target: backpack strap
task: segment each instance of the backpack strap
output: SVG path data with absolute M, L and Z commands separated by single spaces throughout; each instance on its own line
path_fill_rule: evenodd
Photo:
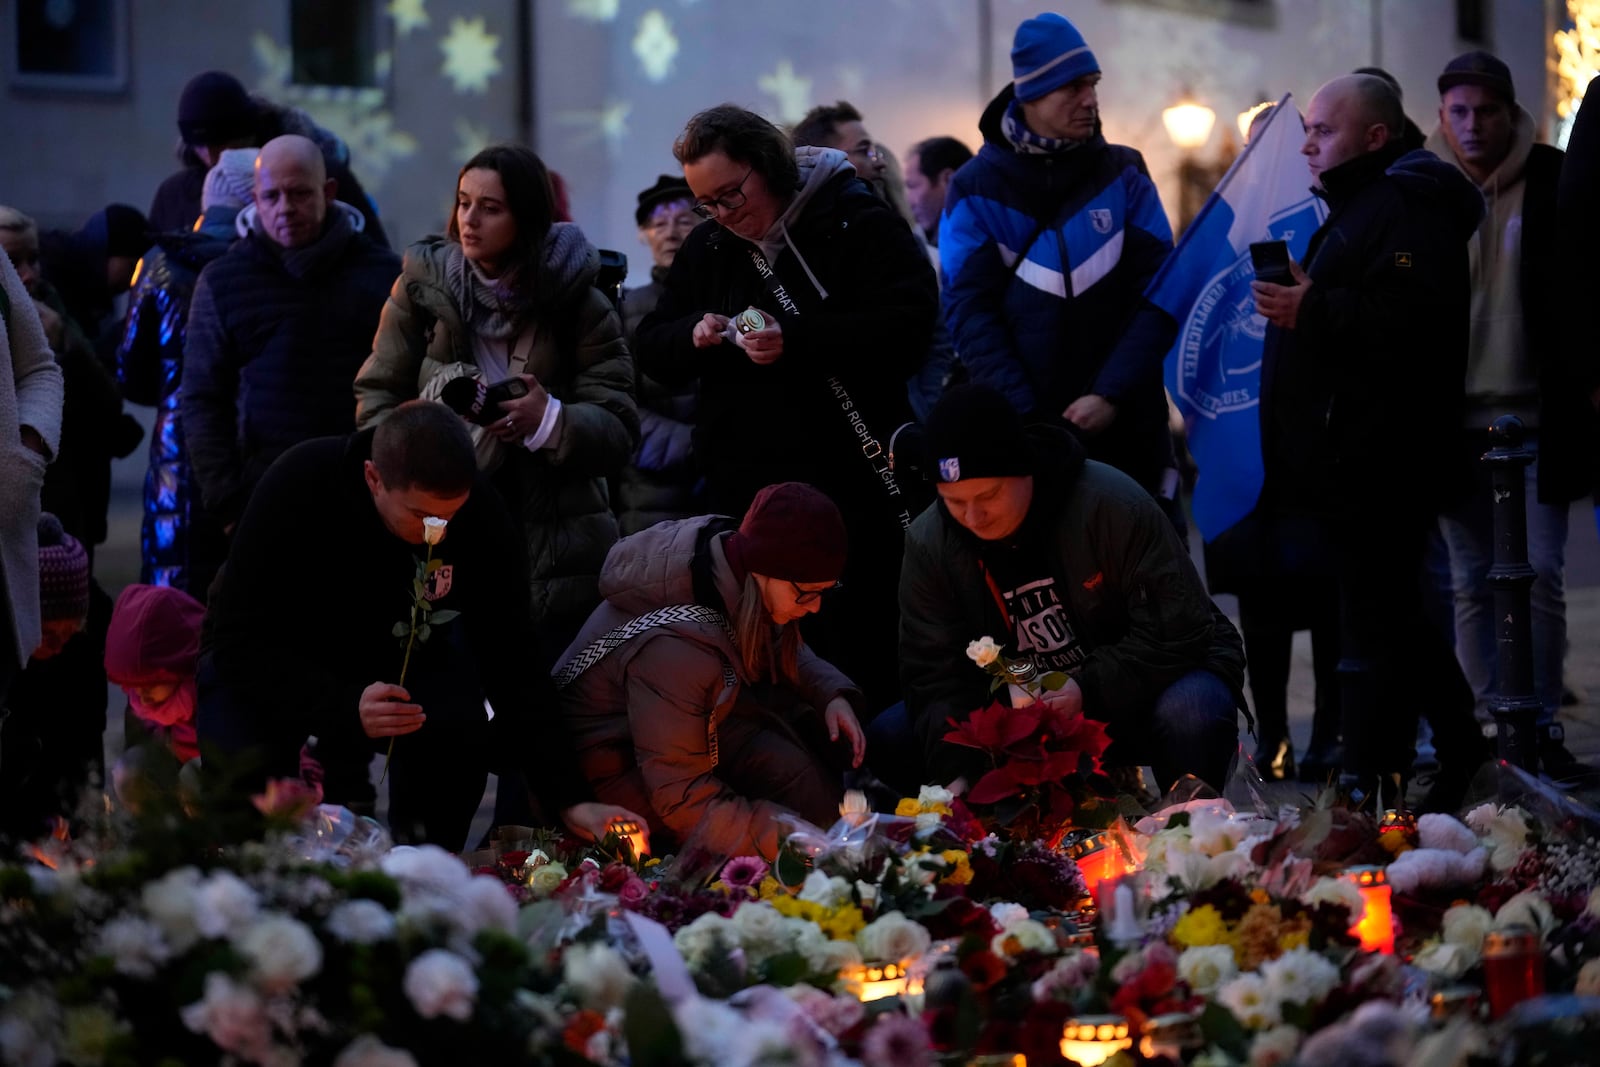
M 732 627 L 723 613 L 707 606 L 696 604 L 666 606 L 637 617 L 617 627 L 598 638 L 567 662 L 565 666 L 551 676 L 558 691 L 569 685 L 588 669 L 601 661 L 609 654 L 638 636 L 655 628 L 680 623 L 710 623 L 718 625 L 733 639 Z M 723 670 L 726 683 L 731 684 L 734 680 L 731 666 L 724 661 Z

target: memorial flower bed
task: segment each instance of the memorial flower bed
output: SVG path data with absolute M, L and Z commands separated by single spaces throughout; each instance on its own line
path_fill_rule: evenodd
M 0 869 L 0 1059 L 9 1064 L 602 1064 L 839 1064 L 1184 1062 L 1253 1064 L 1464 1063 L 1494 1047 L 1513 1062 L 1580 1062 L 1596 1024 L 1600 974 L 1600 851 L 1588 813 L 1531 786 L 1527 806 L 1482 805 L 1463 816 L 1372 817 L 1325 804 L 1265 813 L 1198 798 L 1104 832 L 1096 851 L 1000 833 L 947 791 L 933 786 L 880 814 L 853 796 L 831 829 L 796 825 L 778 858 L 705 856 L 690 846 L 674 857 L 637 859 L 619 838 L 588 846 L 549 834 L 466 862 L 437 848 L 391 848 L 377 825 L 326 806 L 299 818 L 221 824 L 175 812 L 104 815 L 77 841 L 49 841 Z

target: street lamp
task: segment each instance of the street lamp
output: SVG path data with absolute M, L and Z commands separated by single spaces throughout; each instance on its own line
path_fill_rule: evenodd
M 1181 103 L 1165 109 L 1162 114 L 1163 123 L 1172 141 L 1178 148 L 1188 151 L 1201 148 L 1209 140 L 1215 121 L 1215 112 L 1206 106 L 1186 100 Z

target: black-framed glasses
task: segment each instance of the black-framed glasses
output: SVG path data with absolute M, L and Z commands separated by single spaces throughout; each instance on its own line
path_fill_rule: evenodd
M 722 212 L 736 210 L 745 204 L 746 197 L 742 190 L 744 185 L 753 171 L 753 166 L 746 173 L 735 188 L 723 196 L 703 201 L 696 201 L 692 207 L 693 212 L 702 219 L 713 220 Z
M 831 585 L 821 590 L 805 590 L 792 580 L 788 581 L 794 591 L 796 605 L 809 605 L 817 602 L 826 594 L 840 589 L 844 586 L 842 581 L 836 581 Z

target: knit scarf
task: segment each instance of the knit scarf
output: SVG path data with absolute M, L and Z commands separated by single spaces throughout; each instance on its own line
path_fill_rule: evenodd
M 1020 101 L 1013 99 L 1008 105 L 1002 120 L 1002 132 L 1017 152 L 1024 154 L 1054 154 L 1066 152 L 1080 147 L 1084 142 L 1065 139 L 1050 138 L 1037 134 L 1028 127 L 1023 117 Z
M 496 279 L 489 278 L 465 258 L 461 245 L 452 242 L 448 248 L 445 263 L 445 281 L 468 328 L 479 335 L 494 340 L 507 340 L 519 334 L 531 312 L 532 294 L 518 284 L 522 272 L 513 270 Z

